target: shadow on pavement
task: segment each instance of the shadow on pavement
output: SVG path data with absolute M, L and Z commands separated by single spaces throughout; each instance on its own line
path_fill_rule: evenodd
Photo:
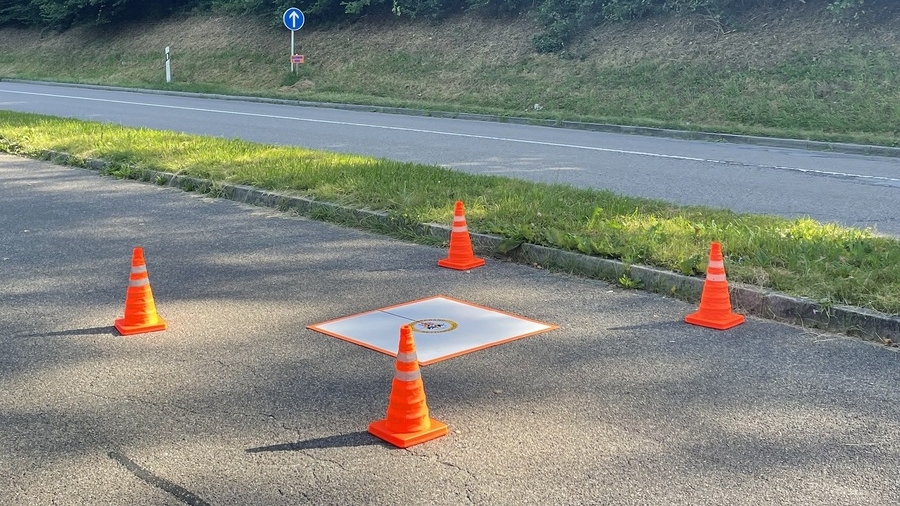
M 110 325 L 111 326 L 96 327 L 80 329 L 75 329 L 53 332 L 42 332 L 16 336 L 20 338 L 47 337 L 81 336 L 84 335 L 109 335 L 115 337 L 119 337 L 120 335 L 117 331 L 114 326 Z
M 384 444 L 366 431 L 359 431 L 350 433 L 313 439 L 291 443 L 287 443 L 247 449 L 247 453 L 277 452 L 284 451 L 294 451 L 310 449 L 338 448 L 343 447 L 357 447 Z

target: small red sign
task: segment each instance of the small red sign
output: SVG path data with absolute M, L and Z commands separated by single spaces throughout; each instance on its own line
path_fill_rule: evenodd
M 291 55 L 291 63 L 298 64 L 303 64 L 305 60 L 305 59 L 304 55 L 300 54 L 296 54 L 298 55 Z

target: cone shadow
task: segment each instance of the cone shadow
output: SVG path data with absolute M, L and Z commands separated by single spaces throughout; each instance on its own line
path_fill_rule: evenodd
M 82 329 L 74 329 L 61 331 L 51 332 L 36 333 L 19 336 L 21 338 L 44 337 L 61 337 L 70 336 L 93 335 L 109 335 L 115 337 L 119 335 L 114 326 L 110 325 L 110 326 L 86 328 Z
M 312 439 L 303 441 L 266 446 L 247 449 L 244 452 L 249 453 L 278 452 L 285 451 L 296 451 L 312 449 L 355 447 L 375 445 L 381 444 L 381 441 L 375 438 L 366 431 L 359 431 L 350 433 Z

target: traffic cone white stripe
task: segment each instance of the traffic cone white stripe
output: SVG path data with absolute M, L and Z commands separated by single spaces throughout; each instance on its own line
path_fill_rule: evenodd
M 412 353 L 398 353 L 397 358 L 397 362 L 409 363 L 418 362 L 417 354 L 414 352 Z
M 395 379 L 406 382 L 413 381 L 417 380 L 421 378 L 421 371 L 418 369 L 413 371 L 396 371 L 395 375 Z

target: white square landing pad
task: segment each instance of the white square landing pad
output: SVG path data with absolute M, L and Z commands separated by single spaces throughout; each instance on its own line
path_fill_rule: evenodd
M 426 365 L 496 345 L 558 328 L 558 326 L 537 321 L 441 295 L 383 308 L 307 326 L 307 328 L 377 351 L 393 356 L 397 354 L 400 326 L 407 324 L 412 325 L 420 365 Z

